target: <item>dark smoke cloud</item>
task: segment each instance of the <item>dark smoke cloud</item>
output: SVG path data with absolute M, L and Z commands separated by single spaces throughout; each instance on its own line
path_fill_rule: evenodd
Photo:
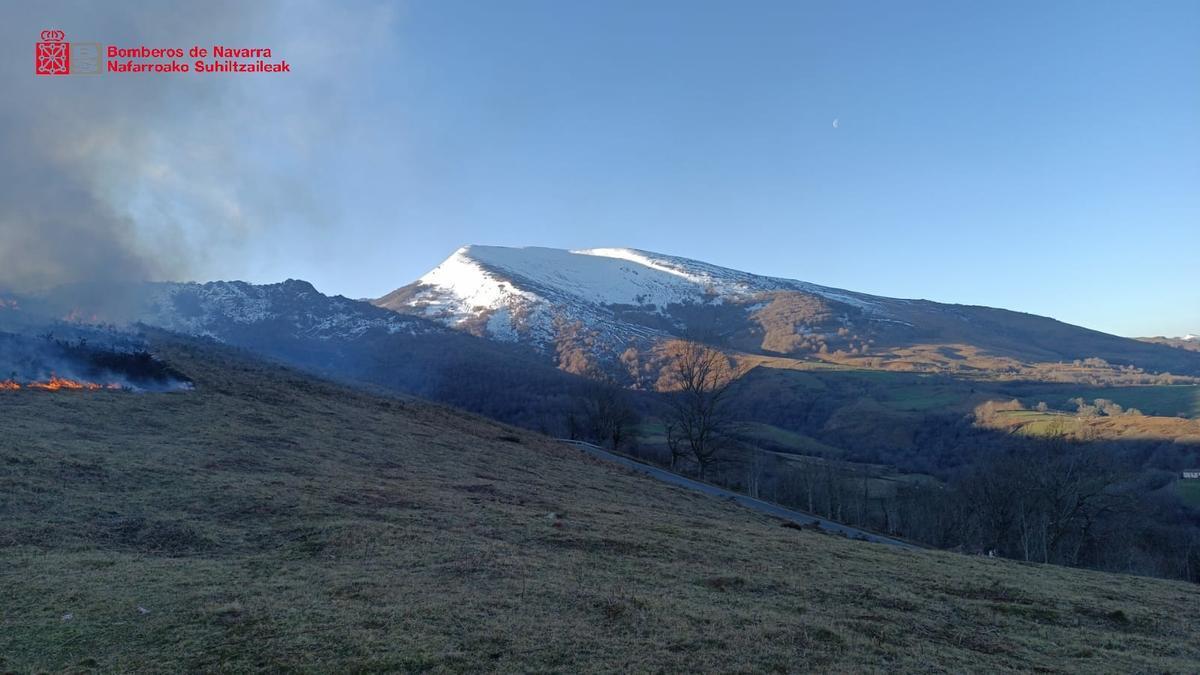
M 333 145 L 345 123 L 340 94 L 353 85 L 348 77 L 391 21 L 390 7 L 362 4 L 336 7 L 298 2 L 79 2 L 6 3 L 0 23 L 0 81 L 4 90 L 0 118 L 0 290 L 32 291 L 68 284 L 101 284 L 143 280 L 186 279 L 213 272 L 237 274 L 238 252 L 257 233 L 283 220 L 305 228 L 326 226 L 332 218 L 316 187 L 324 144 Z M 33 45 L 42 29 L 63 29 L 70 40 L 133 46 L 189 47 L 194 45 L 270 46 L 298 71 L 288 76 L 117 74 L 40 78 L 33 75 Z M 335 69 L 326 58 L 332 51 L 341 59 Z
M 23 289 L 44 287 L 58 283 L 85 279 L 150 278 L 160 275 L 155 262 L 137 252 L 131 221 L 95 194 L 92 176 L 84 169 L 45 155 L 43 147 L 23 131 L 29 127 L 4 114 L 0 119 L 0 154 L 17 160 L 0 165 L 0 287 Z

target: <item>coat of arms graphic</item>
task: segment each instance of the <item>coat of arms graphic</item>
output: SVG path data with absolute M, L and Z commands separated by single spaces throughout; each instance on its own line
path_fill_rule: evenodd
M 65 75 L 70 74 L 70 43 L 65 41 L 65 33 L 60 30 L 43 30 L 40 35 L 40 41 L 35 44 L 35 74 L 40 75 Z

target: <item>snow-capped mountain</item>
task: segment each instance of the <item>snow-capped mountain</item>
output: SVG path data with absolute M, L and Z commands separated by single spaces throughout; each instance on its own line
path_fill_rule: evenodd
M 363 301 L 321 294 L 308 282 L 290 279 L 281 283 L 257 285 L 239 281 L 218 281 L 203 283 L 154 282 L 92 286 L 66 286 L 39 295 L 16 298 L 11 302 L 24 311 L 9 313 L 7 318 L 38 322 L 61 321 L 71 324 L 139 324 L 235 344 L 244 336 L 286 336 L 290 339 L 323 340 L 350 340 L 370 334 L 396 335 L 448 334 L 447 329 L 439 324 L 416 317 L 399 315 Z
M 257 331 L 269 327 L 273 330 L 285 330 L 292 337 L 326 340 L 357 338 L 372 330 L 382 333 L 413 335 L 444 331 L 438 325 L 415 318 L 384 311 L 365 302 L 321 294 L 308 282 L 290 279 L 278 284 L 256 285 L 238 281 L 223 281 L 204 283 L 165 283 L 147 284 L 134 318 L 138 322 L 173 331 L 225 341 L 237 334 Z
M 629 248 L 565 250 L 535 247 L 517 248 L 475 245 L 462 247 L 418 280 L 375 301 L 378 306 L 494 340 L 526 344 L 561 359 L 565 344 L 611 360 L 631 346 L 639 349 L 672 336 L 687 336 L 749 352 L 832 359 L 876 368 L 899 359 L 962 371 L 983 368 L 1012 370 L 1018 364 L 1053 363 L 1095 357 L 1117 364 L 1137 365 L 1153 371 L 1200 372 L 1200 363 L 1194 356 L 1028 314 L 992 308 L 889 298 L 832 288 L 798 280 L 752 274 L 690 259 Z M 912 349 L 923 350 L 920 358 L 912 359 Z
M 425 288 L 412 301 L 426 304 L 430 314 L 463 320 L 481 306 L 500 309 L 531 304 L 540 297 L 568 299 L 598 306 L 630 305 L 666 307 L 673 304 L 738 299 L 769 291 L 800 290 L 865 308 L 875 308 L 879 299 L 797 281 L 754 275 L 693 260 L 626 248 L 603 248 L 568 250 L 536 247 L 512 248 L 488 246 L 464 246 L 416 282 Z
M 596 248 L 571 251 L 539 247 L 511 248 L 488 246 L 464 246 L 416 282 L 375 301 L 379 306 L 423 317 L 494 339 L 528 342 L 544 347 L 556 341 L 564 326 L 579 322 L 615 344 L 683 332 L 689 328 L 679 314 L 688 308 L 736 307 L 761 310 L 756 303 L 780 292 L 803 293 L 878 321 L 894 321 L 888 306 L 896 301 L 791 280 L 750 274 L 689 259 L 626 248 Z

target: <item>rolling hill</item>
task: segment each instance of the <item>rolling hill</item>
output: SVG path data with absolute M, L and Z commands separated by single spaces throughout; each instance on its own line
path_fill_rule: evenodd
M 260 361 L 218 344 L 151 333 L 154 353 L 195 382 L 194 390 L 140 395 L 123 392 L 0 392 L 0 587 L 0 671 L 88 670 L 140 672 L 296 670 L 577 671 L 1046 670 L 1084 672 L 1187 672 L 1200 660 L 1200 589 L 1195 585 L 928 551 L 904 551 L 781 526 L 781 522 L 605 465 L 551 439 L 416 400 L 376 396 Z

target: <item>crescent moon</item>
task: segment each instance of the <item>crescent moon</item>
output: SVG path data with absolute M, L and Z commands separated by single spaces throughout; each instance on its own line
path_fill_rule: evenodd
M 832 127 L 835 129 L 839 128 L 839 118 L 835 118 L 832 123 Z

